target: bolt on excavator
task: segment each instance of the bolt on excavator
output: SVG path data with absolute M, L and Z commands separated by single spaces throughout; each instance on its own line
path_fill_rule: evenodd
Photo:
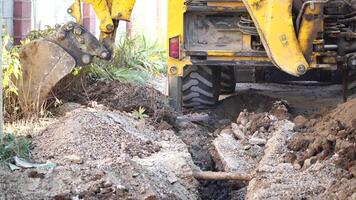
M 169 78 L 169 92 L 171 104 L 177 108 L 200 108 L 213 107 L 218 101 L 219 95 L 234 92 L 236 82 L 257 82 L 306 80 L 336 82 L 342 83 L 345 100 L 355 96 L 356 91 L 356 0 L 167 0 L 167 48 L 169 52 L 167 60 L 167 71 Z M 136 0 L 75 0 L 68 12 L 76 21 L 57 26 L 55 33 L 48 38 L 31 42 L 21 49 L 20 57 L 23 73 L 18 82 L 20 105 L 24 110 L 36 110 L 45 100 L 52 87 L 75 67 L 89 65 L 94 57 L 107 60 L 111 59 L 113 46 L 119 21 L 129 21 Z M 81 1 L 91 4 L 100 22 L 100 39 L 96 38 L 82 26 Z

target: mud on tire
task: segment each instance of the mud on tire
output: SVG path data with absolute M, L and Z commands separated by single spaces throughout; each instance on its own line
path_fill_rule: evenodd
M 210 108 L 215 106 L 218 101 L 219 94 L 220 88 L 220 67 L 204 66 L 187 66 L 184 70 L 182 82 L 182 99 L 183 107 L 188 108 Z
M 223 94 L 230 94 L 235 92 L 236 80 L 235 76 L 234 67 L 228 66 L 224 66 L 222 67 L 221 68 L 220 88 L 220 93 Z

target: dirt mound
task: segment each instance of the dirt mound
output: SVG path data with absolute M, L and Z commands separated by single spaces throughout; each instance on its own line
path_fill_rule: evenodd
M 57 165 L 52 171 L 36 170 L 19 171 L 11 173 L 0 171 L 0 180 L 5 183 L 0 185 L 0 189 L 10 199 L 37 199 L 41 198 L 56 199 L 171 199 L 198 199 L 197 181 L 192 177 L 192 170 L 197 168 L 193 162 L 185 144 L 171 131 L 157 131 L 151 126 L 145 125 L 128 114 L 103 110 L 87 108 L 80 108 L 70 113 L 38 135 L 33 136 L 33 148 L 31 152 L 31 160 L 38 162 L 43 162 L 49 160 Z M 41 174 L 41 176 L 34 176 L 34 174 Z
M 342 199 L 353 198 L 356 192 L 356 125 L 356 98 L 346 103 L 340 105 L 336 108 L 328 112 L 316 119 L 312 119 L 308 120 L 296 127 L 298 132 L 288 145 L 289 153 L 293 159 L 289 161 L 304 168 L 307 168 L 317 162 L 329 161 L 336 165 L 337 167 L 346 172 L 341 175 L 324 194 L 324 198 L 331 199 L 337 198 Z
M 267 112 L 272 108 L 273 104 L 276 100 L 277 99 L 264 95 L 254 93 L 256 92 L 250 91 L 243 91 L 245 92 L 241 92 L 236 95 L 228 97 L 219 102 L 216 109 L 215 108 L 211 114 L 220 118 L 230 119 L 235 120 L 238 115 L 241 112 L 245 109 L 251 112 Z
M 296 162 L 303 167 L 305 160 L 324 160 L 329 158 L 335 154 L 338 155 L 335 159 L 337 166 L 349 171 L 354 177 L 356 174 L 355 168 L 356 160 L 356 99 L 355 99 L 340 105 L 335 109 L 318 119 L 311 119 L 302 126 L 298 127 L 298 131 L 303 133 L 299 134 L 293 139 L 289 145 L 289 149 L 296 152 L 297 156 Z
M 89 105 L 95 103 L 101 104 L 113 110 L 128 112 L 131 112 L 137 110 L 141 107 L 146 110 L 145 114 L 147 114 L 151 117 L 150 120 L 154 122 L 168 121 L 171 122 L 176 114 L 173 111 L 168 105 L 167 97 L 160 92 L 153 88 L 153 86 L 140 86 L 114 81 L 99 81 L 89 84 L 85 77 L 77 78 L 66 77 L 54 90 L 53 95 L 64 102 L 76 102 L 85 105 Z M 68 86 L 63 86 L 66 82 Z

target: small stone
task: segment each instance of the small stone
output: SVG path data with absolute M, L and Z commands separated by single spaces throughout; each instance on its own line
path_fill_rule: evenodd
M 250 144 L 255 145 L 265 145 L 267 143 L 266 139 L 258 138 L 251 138 L 249 141 Z
M 242 131 L 238 126 L 236 123 L 232 123 L 231 125 L 233 134 L 234 135 L 236 139 L 243 140 L 245 139 L 245 136 Z
M 103 194 L 107 194 L 113 192 L 113 188 L 109 187 L 107 188 L 101 188 L 101 189 L 100 193 Z
M 84 162 L 82 158 L 80 156 L 76 155 L 72 154 L 74 155 L 69 155 L 64 157 L 65 160 L 72 163 L 79 164 L 83 164 Z
M 113 183 L 109 181 L 105 181 L 103 184 L 104 189 L 105 188 L 110 187 L 114 184 Z
M 231 134 L 232 133 L 232 129 L 225 129 L 221 130 L 220 134 Z
M 297 170 L 301 169 L 301 165 L 297 164 L 299 163 L 294 163 L 293 166 L 294 169 Z
M 312 165 L 317 161 L 317 158 L 316 157 L 313 157 L 309 158 L 304 161 L 303 168 L 306 169 L 308 168 Z
M 299 136 L 295 136 L 288 145 L 288 149 L 295 151 L 298 151 L 303 150 L 307 148 L 310 142 L 301 135 Z
M 104 175 L 104 172 L 100 171 L 96 172 L 95 172 L 91 178 L 92 181 L 96 181 L 101 179 Z
M 244 150 L 249 150 L 251 147 L 251 145 L 245 145 L 244 148 Z
M 167 130 L 172 129 L 172 125 L 171 125 L 165 121 L 163 121 L 158 125 L 157 130 Z
M 36 171 L 31 171 L 28 173 L 28 177 L 31 178 L 37 178 L 44 179 L 45 178 L 45 174 L 44 173 L 40 173 Z
M 133 172 L 132 177 L 136 177 L 140 175 L 139 173 L 134 173 Z
M 156 195 L 150 194 L 142 199 L 147 200 L 157 200 L 158 199 Z
M 172 184 L 173 184 L 179 180 L 174 176 L 172 175 L 173 176 L 170 176 L 166 179 Z
M 288 152 L 284 155 L 284 162 L 289 163 L 293 163 L 297 158 L 297 157 L 294 153 Z
M 295 128 L 298 129 L 305 128 L 305 126 L 308 121 L 306 118 L 300 115 L 296 117 L 295 117 L 293 121 L 294 125 L 295 123 Z
M 246 124 L 248 121 L 246 117 L 246 113 L 245 112 L 241 112 L 238 117 L 236 121 L 237 124 L 247 125 Z
M 90 185 L 89 191 L 95 193 L 99 193 L 100 192 L 100 188 L 96 185 L 92 185 L 91 187 Z

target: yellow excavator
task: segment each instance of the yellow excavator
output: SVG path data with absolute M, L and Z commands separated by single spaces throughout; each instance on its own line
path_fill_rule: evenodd
M 355 94 L 356 66 L 356 0 L 168 0 L 167 48 L 169 52 L 167 60 L 167 72 L 169 76 L 169 93 L 171 102 L 175 107 L 200 108 L 214 106 L 217 102 L 220 94 L 234 92 L 236 83 L 249 81 L 262 82 L 279 79 L 292 80 L 340 81 L 344 85 L 344 100 Z M 23 72 L 18 84 L 20 102 L 22 109 L 37 109 L 43 102 L 53 86 L 76 66 L 82 66 L 89 65 L 94 57 L 110 60 L 116 32 L 120 20 L 128 21 L 135 4 L 135 0 L 75 0 L 72 6 L 68 9 L 68 13 L 74 17 L 75 21 L 56 27 L 55 33 L 48 38 L 32 42 L 26 45 L 21 49 L 20 56 Z M 100 22 L 100 36 L 99 40 L 82 27 L 81 1 L 91 4 Z

